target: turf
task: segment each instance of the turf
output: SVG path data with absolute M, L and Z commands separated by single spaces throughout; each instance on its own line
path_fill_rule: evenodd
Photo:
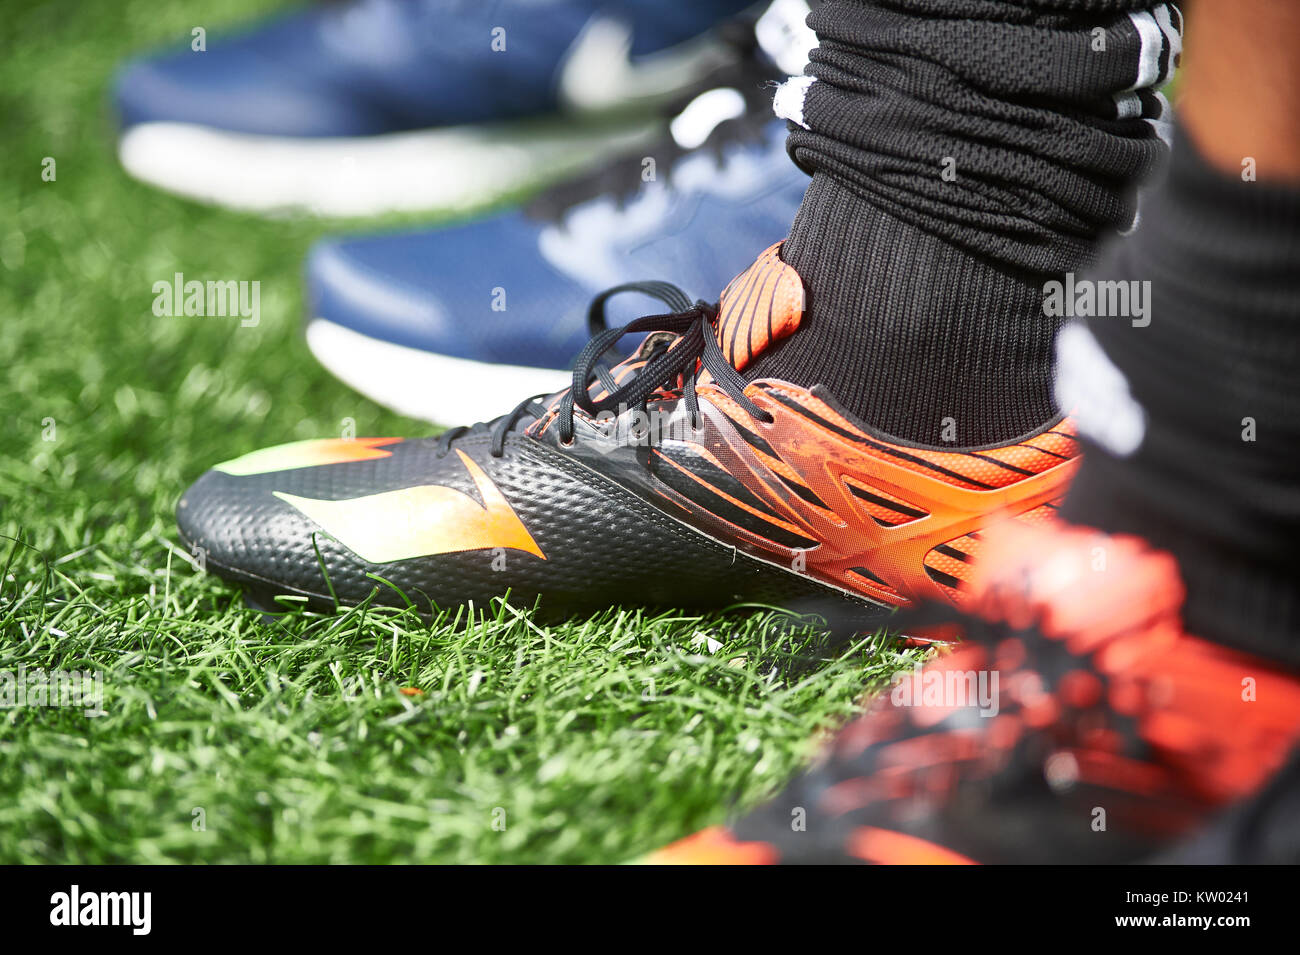
M 66 2 L 12 4 L 0 20 L 0 306 L 0 411 L 7 447 L 0 459 L 0 671 L 102 670 L 103 716 L 67 707 L 23 706 L 0 711 L 0 862 L 590 862 L 627 860 L 764 798 L 808 758 L 816 732 L 855 711 L 863 694 L 911 659 L 870 640 L 831 654 L 816 631 L 752 607 L 707 617 L 614 610 L 595 618 L 545 628 L 506 604 L 427 624 L 408 614 L 366 608 L 329 616 L 296 612 L 273 620 L 246 607 L 235 592 L 192 567 L 178 548 L 172 510 L 182 489 L 209 465 L 267 444 L 330 435 L 427 433 L 355 395 L 314 365 L 299 338 L 301 260 L 312 239 L 340 228 L 337 222 L 253 219 L 171 198 L 127 179 L 115 163 L 106 93 L 114 65 L 131 52 L 239 19 L 261 6 L 246 0 L 177 4 Z M 180 271 L 188 278 L 260 280 L 262 321 L 254 328 L 226 318 L 159 318 L 152 315 L 153 284 Z M 56 160 L 56 180 L 42 181 L 44 157 Z

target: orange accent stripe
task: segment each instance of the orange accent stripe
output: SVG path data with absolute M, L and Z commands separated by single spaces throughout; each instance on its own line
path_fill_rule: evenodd
M 790 523 L 769 512 L 761 511 L 730 495 L 716 486 L 709 483 L 701 477 L 656 450 L 655 454 L 659 460 L 668 464 L 700 486 L 706 489 L 740 509 L 768 523 L 782 528 L 800 536 L 807 536 L 807 529 Z M 756 534 L 751 529 L 739 528 L 751 534 Z
M 917 837 L 894 831 L 864 826 L 857 828 L 849 839 L 848 854 L 875 864 L 903 865 L 973 865 L 978 863 L 954 851 Z
M 890 527 L 898 526 L 918 520 L 927 515 L 925 509 L 863 481 L 844 475 L 843 480 L 848 485 L 879 498 L 897 503 L 906 507 L 911 511 L 923 511 L 920 515 L 906 513 L 857 496 L 853 497 L 854 503 L 866 511 L 876 521 Z
M 863 451 L 867 454 L 947 483 L 972 489 L 1002 488 L 1025 480 L 1026 476 L 1000 466 L 992 460 L 982 460 L 974 454 L 895 446 L 884 440 L 867 435 L 824 403 L 809 395 L 795 396 L 780 388 L 769 385 L 765 390 L 782 396 L 806 411 L 834 425 L 865 443 Z M 1061 459 L 1046 455 L 1028 442 L 977 453 L 1034 473 L 1041 473 L 1064 463 Z M 1050 448 L 1070 459 L 1078 456 L 1078 449 L 1065 437 L 1055 432 L 1045 432 L 1030 440 L 1038 440 L 1052 434 L 1061 444 L 1061 450 Z M 815 421 L 808 420 L 808 427 L 826 430 Z M 937 468 L 950 474 L 936 473 Z M 1070 444 L 1069 453 L 1063 448 Z
M 794 269 L 781 260 L 779 254 L 780 242 L 765 250 L 751 266 L 731 281 L 722 293 L 717 326 L 717 340 L 732 366 L 740 370 L 773 342 L 790 334 L 797 328 L 802 318 L 804 295 L 802 280 Z
M 393 453 L 384 447 L 402 442 L 401 438 L 306 439 L 305 440 L 258 450 L 215 466 L 214 470 L 238 476 L 269 473 L 293 469 L 388 458 Z
M 458 455 L 482 499 L 482 504 L 463 491 L 440 485 L 418 485 L 351 499 L 335 500 L 310 499 L 277 491 L 272 494 L 298 510 L 362 559 L 377 564 L 457 552 L 500 548 L 520 550 L 544 560 L 545 556 L 502 493 L 474 460 L 457 448 Z
M 723 827 L 715 825 L 650 854 L 642 860 L 646 864 L 669 865 L 773 865 L 778 861 L 778 854 L 772 845 L 761 842 L 739 842 Z

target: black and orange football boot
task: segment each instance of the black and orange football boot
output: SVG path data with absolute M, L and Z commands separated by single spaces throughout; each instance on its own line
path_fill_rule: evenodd
M 744 381 L 737 372 L 773 342 L 798 331 L 805 296 L 802 281 L 772 247 L 727 287 L 718 306 L 696 303 L 663 282 L 613 288 L 593 302 L 593 339 L 577 359 L 570 390 L 524 401 L 502 418 L 424 439 L 376 438 L 310 441 L 263 450 L 214 467 L 190 488 L 177 506 L 181 537 L 211 572 L 248 586 L 260 603 L 277 594 L 297 595 L 321 607 L 367 599 L 403 607 L 408 599 L 425 611 L 510 596 L 516 604 L 567 614 L 629 603 L 706 609 L 755 600 L 868 624 L 884 613 L 920 597 L 959 601 L 987 528 L 998 523 L 1048 521 L 1078 463 L 1078 446 L 1070 422 L 1060 419 L 1006 446 L 950 451 L 910 447 L 874 432 L 838 406 L 833 395 L 778 380 Z M 609 294 L 632 290 L 660 297 L 673 311 L 604 330 L 603 309 Z M 597 362 L 623 334 L 641 336 L 636 353 L 610 370 Z
M 865 715 L 838 732 L 821 761 L 771 802 L 728 826 L 708 829 L 648 856 L 647 863 L 845 863 L 1116 863 L 1209 856 L 1246 826 L 1232 807 L 1253 806 L 1245 819 L 1276 818 L 1278 802 L 1294 791 L 1297 774 L 1284 768 L 1300 737 L 1300 672 L 1187 634 L 1180 620 L 1184 591 L 1175 560 L 1132 536 L 1114 536 L 1059 522 L 1035 529 L 1005 524 L 985 536 L 985 552 L 960 610 L 911 611 L 962 631 L 960 646 L 896 680 Z M 1216 841 L 1176 853 L 1217 830 Z

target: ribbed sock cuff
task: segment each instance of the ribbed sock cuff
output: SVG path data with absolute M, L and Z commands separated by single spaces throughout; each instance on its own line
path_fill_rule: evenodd
M 807 20 L 820 38 L 804 77 L 795 78 L 778 98 L 783 115 L 796 120 L 789 139 L 790 154 L 808 172 L 827 172 L 877 208 L 984 257 L 1023 271 L 1061 272 L 1082 264 L 1100 237 L 1132 223 L 1135 184 L 1156 168 L 1166 152 L 1158 134 L 1166 127 L 1167 104 L 1156 90 L 1172 75 L 1181 47 L 1181 16 L 1174 6 L 1148 3 L 1145 10 L 1127 13 L 1127 4 L 1039 4 L 945 0 L 865 3 L 860 0 L 827 0 Z
M 1050 379 L 1052 344 L 1059 322 L 1043 316 L 1041 280 L 997 266 L 872 206 L 829 175 L 818 173 L 809 189 L 781 254 L 802 276 L 807 292 L 805 319 L 799 330 L 746 370 L 746 378 L 776 377 L 809 387 L 821 383 L 849 410 L 879 432 L 912 443 L 955 449 L 1006 443 L 1042 425 L 1055 416 Z

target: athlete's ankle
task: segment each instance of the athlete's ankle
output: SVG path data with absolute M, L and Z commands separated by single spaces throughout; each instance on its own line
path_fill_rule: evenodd
M 844 185 L 818 173 L 810 187 L 781 255 L 802 276 L 808 297 L 801 331 L 778 345 L 746 372 L 750 380 L 767 377 L 826 387 L 845 408 L 883 435 L 918 444 L 953 450 L 1008 443 L 1045 425 L 1055 417 L 1050 378 L 1052 343 L 1060 322 L 1042 315 L 1042 279 L 1003 267 L 878 209 Z

